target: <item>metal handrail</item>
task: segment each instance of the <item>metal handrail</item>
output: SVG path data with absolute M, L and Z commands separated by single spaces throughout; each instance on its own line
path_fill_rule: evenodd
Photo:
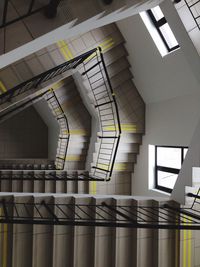
M 176 208 L 167 204 L 160 206 L 148 205 L 150 206 L 136 205 L 117 205 L 109 204 L 104 201 L 98 204 L 96 203 L 92 204 L 76 203 L 73 202 L 69 203 L 57 203 L 52 200 L 45 201 L 45 197 L 40 201 L 16 201 L 11 194 L 7 200 L 4 196 L 0 200 L 0 207 L 2 210 L 0 217 L 0 223 L 21 224 L 62 225 L 80 226 L 103 227 L 115 227 L 146 229 L 155 229 L 200 230 L 200 211 L 197 215 L 189 209 L 185 208 Z M 111 197 L 108 198 L 110 203 Z
M 104 181 L 104 179 L 101 179 L 95 178 L 83 173 L 81 174 L 69 174 L 65 171 L 59 170 L 1 170 L 0 173 L 0 181 L 6 181 L 10 182 L 15 181 L 27 181 L 31 182 L 36 181 L 51 181 L 53 182 L 62 181 Z
M 17 111 L 19 111 L 27 107 L 32 104 L 37 100 L 40 98 L 41 98 L 48 92 L 46 91 L 44 92 L 43 92 L 38 95 L 26 100 L 26 101 L 22 103 L 18 103 L 11 106 L 7 109 L 3 110 L 0 114 L 0 121 L 6 117 L 11 115 L 13 113 Z
M 14 23 L 24 19 L 41 11 L 44 11 L 50 7 L 51 3 L 51 1 L 47 4 L 37 8 L 34 8 L 34 3 L 35 5 L 36 0 L 32 0 L 29 2 L 29 6 L 27 3 L 26 10 L 27 10 L 23 15 L 19 14 L 19 13 L 16 6 L 10 1 L 8 0 L 4 0 L 4 3 L 2 11 L 3 11 L 2 17 L 2 21 L 0 24 L 0 29 L 8 26 Z M 18 15 L 19 16 L 9 20 L 7 18 L 8 10 L 8 6 L 9 4 L 12 5 Z M 59 4 L 58 0 L 57 2 L 58 2 L 55 8 L 57 8 Z
M 69 143 L 70 133 L 68 121 L 64 111 L 53 89 L 50 89 L 47 94 L 49 93 L 53 95 L 48 99 L 47 100 L 48 103 L 51 107 L 52 111 L 54 111 L 54 107 L 53 107 L 52 103 L 56 102 L 56 104 L 59 110 L 59 114 L 53 114 L 55 115 L 57 120 L 60 125 L 60 129 L 59 144 L 57 151 L 57 153 L 55 163 L 56 169 L 64 169 L 65 161 L 67 153 L 67 151 Z M 64 129 L 66 132 L 64 137 L 62 131 L 62 126 L 60 123 L 60 119 L 61 115 L 63 120 L 64 118 L 66 128 Z M 61 148 L 62 150 L 64 146 L 64 153 L 62 153 L 61 152 Z M 62 157 L 61 158 L 61 153 L 62 155 Z
M 195 1 L 197 2 L 192 2 L 192 4 L 188 4 L 190 3 L 186 0 L 183 1 L 187 4 L 186 5 L 190 12 L 194 20 L 196 25 L 197 25 L 197 26 L 200 31 L 200 13 L 197 12 L 198 8 L 195 9 L 195 11 L 197 14 L 197 16 L 195 15 L 192 9 L 193 8 L 194 10 L 195 5 L 200 5 L 200 0 Z M 199 19 L 199 23 L 198 21 Z
M 71 69 L 74 69 L 79 65 L 97 50 L 97 48 L 95 48 L 83 54 L 63 63 L 44 72 L 40 74 L 35 76 L 32 78 L 25 81 L 10 89 L 6 92 L 0 95 L 0 105 L 5 103 L 11 101 L 12 97 L 15 97 L 32 89 L 37 89 L 39 85 L 52 79 Z
M 90 60 L 83 63 L 84 67 L 84 71 L 82 75 L 87 77 L 95 102 L 95 107 L 97 110 L 99 118 L 101 131 L 102 135 L 97 137 L 100 139 L 100 144 L 97 157 L 96 164 L 95 166 L 92 166 L 93 170 L 93 174 L 95 177 L 104 178 L 105 181 L 110 181 L 112 174 L 120 140 L 121 132 L 121 128 L 118 108 L 117 103 L 113 89 L 111 84 L 102 52 L 99 46 L 94 55 Z M 107 111 L 106 115 L 102 115 L 102 111 Z M 106 120 L 105 117 L 109 114 L 110 118 Z M 98 90 L 101 86 L 104 91 Z M 111 126 L 111 130 L 106 131 L 106 128 L 110 128 Z M 96 83 L 100 83 L 101 84 L 96 86 Z M 103 96 L 101 95 L 103 91 Z M 109 149 L 107 148 L 109 144 Z M 92 75 L 88 74 L 92 73 Z M 106 141 L 111 140 L 108 142 Z M 104 151 L 104 153 L 101 152 Z
M 86 75 L 90 84 L 91 88 L 95 101 L 96 105 L 95 106 L 98 112 L 100 120 L 101 136 L 97 136 L 100 140 L 100 148 L 97 157 L 96 166 L 93 166 L 93 173 L 90 174 L 89 177 L 93 177 L 93 179 L 109 181 L 111 178 L 113 170 L 121 135 L 121 128 L 118 108 L 116 100 L 106 67 L 102 52 L 100 47 L 91 50 L 73 59 L 40 74 L 20 84 L 9 90 L 0 96 L 0 105 L 10 100 L 14 97 L 29 90 L 36 88 L 41 84 L 48 81 L 53 78 L 65 72 L 70 69 L 74 69 L 82 63 L 85 71 L 81 75 Z M 89 72 L 93 72 L 96 67 L 98 68 L 98 73 L 105 89 L 106 96 L 104 96 L 100 99 L 94 91 L 94 89 L 91 83 L 91 78 L 88 74 Z M 110 107 L 106 110 L 111 112 L 111 118 L 106 121 L 102 117 L 106 115 L 101 115 L 102 107 L 104 108 L 107 104 Z M 100 157 L 104 154 L 102 152 L 108 145 L 107 140 L 110 140 L 110 146 L 109 159 L 104 158 Z M 106 131 L 105 128 L 108 127 L 114 128 L 110 131 Z M 63 110 L 59 103 L 58 99 L 57 99 L 60 110 Z M 102 160 L 107 162 L 106 164 L 102 163 Z M 112 120 L 112 123 L 106 123 L 111 120 Z M 92 76 L 94 77 L 96 73 Z

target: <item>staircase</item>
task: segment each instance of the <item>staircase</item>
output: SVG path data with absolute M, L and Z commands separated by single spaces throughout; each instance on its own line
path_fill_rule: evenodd
M 137 267 L 180 267 L 184 266 L 183 259 L 184 259 L 183 248 L 185 240 L 180 238 L 180 226 L 184 235 L 196 227 L 196 229 L 200 229 L 200 218 L 194 223 L 185 223 L 181 222 L 177 223 L 177 218 L 184 220 L 188 217 L 182 213 L 187 210 L 182 209 L 175 212 L 168 207 L 178 207 L 177 203 L 160 198 L 154 200 L 146 198 L 118 196 L 113 197 L 107 196 L 74 195 L 56 194 L 25 194 L 19 193 L 13 194 L 5 193 L 0 196 L 0 219 L 1 223 L 0 248 L 1 257 L 7 266 L 38 266 L 48 267 L 53 266 L 83 266 L 128 267 L 132 266 Z M 196 246 L 200 239 L 198 234 L 192 241 Z M 197 266 L 192 259 L 191 263 L 187 258 L 187 263 L 191 266 Z M 0 266 L 4 266 L 2 262 Z
M 124 46 L 124 41 L 116 25 L 112 24 L 103 27 L 100 29 L 93 30 L 85 35 L 78 37 L 76 44 L 72 40 L 63 42 L 73 51 L 73 57 L 78 56 L 86 51 L 100 45 L 103 52 L 104 58 L 104 63 L 107 69 L 107 77 L 103 74 L 106 79 L 106 85 L 98 87 L 95 94 L 102 97 L 105 105 L 107 98 L 111 100 L 115 97 L 118 108 L 118 113 L 113 117 L 105 112 L 114 107 L 114 102 L 103 107 L 100 102 L 99 111 L 106 107 L 108 110 L 101 110 L 101 118 L 100 122 L 105 132 L 108 130 L 106 138 L 102 139 L 102 131 L 98 133 L 90 174 L 95 176 L 94 167 L 101 169 L 105 169 L 105 166 L 115 158 L 115 166 L 111 166 L 112 180 L 108 182 L 97 183 L 96 190 L 92 193 L 125 194 L 131 194 L 131 177 L 134 167 L 144 131 L 144 104 L 132 81 L 132 75 L 129 69 L 130 66 L 127 59 L 127 52 Z M 62 81 L 60 75 L 62 72 L 67 70 L 66 75 L 69 75 L 68 70 L 73 66 L 68 63 L 63 63 L 63 68 L 59 68 L 55 69 L 55 64 L 62 63 L 65 59 L 64 46 L 59 49 L 51 49 L 39 52 L 32 57 L 16 63 L 7 70 L 3 71 L 0 75 L 7 89 L 8 86 L 5 74 L 18 77 L 22 80 L 29 78 L 30 84 L 25 90 L 34 87 L 35 82 L 38 82 L 38 78 L 30 78 L 34 75 L 40 75 L 41 70 L 44 70 L 44 66 L 53 68 L 52 73 L 42 77 L 43 84 L 48 86 L 45 89 L 53 89 L 65 114 L 66 114 L 69 125 L 70 138 L 68 144 L 67 164 L 65 161 L 65 166 L 67 170 L 84 170 L 90 132 L 90 117 L 83 104 L 79 104 L 80 97 L 76 90 L 71 76 Z M 95 61 L 89 59 L 89 64 L 85 63 L 92 68 L 90 72 L 88 72 L 83 76 L 85 88 L 91 103 L 95 107 L 97 104 L 91 89 L 91 83 L 95 84 L 98 79 L 99 72 L 102 72 L 102 63 L 93 68 Z M 115 153 L 110 156 L 99 154 L 100 150 L 108 149 L 112 146 L 114 152 L 118 146 L 118 153 Z M 108 75 L 110 79 L 110 87 L 114 92 L 110 91 L 109 96 L 105 97 L 105 88 L 108 84 Z M 114 130 L 112 123 L 117 124 L 116 119 L 121 121 L 121 134 L 118 127 Z M 65 153 L 63 146 L 60 142 L 63 153 L 60 160 L 64 163 Z M 82 73 L 87 70 L 79 65 L 79 72 Z M 47 85 L 56 79 L 59 81 L 50 86 Z M 79 56 L 76 62 L 74 66 L 80 63 Z M 89 73 L 89 84 L 85 77 Z M 104 170 L 95 170 L 105 174 Z M 97 162 L 98 157 L 102 157 L 101 161 Z M 109 135 L 115 136 L 112 140 Z M 107 120 L 103 126 L 102 121 Z M 99 177 L 105 179 L 100 173 Z M 78 119 L 81 113 L 82 119 Z M 80 43 L 85 44 L 81 47 Z M 74 112 L 78 112 L 76 116 Z M 33 90 L 40 89 L 39 87 Z M 78 105 L 80 110 L 77 110 Z M 79 40 L 79 46 L 77 45 Z

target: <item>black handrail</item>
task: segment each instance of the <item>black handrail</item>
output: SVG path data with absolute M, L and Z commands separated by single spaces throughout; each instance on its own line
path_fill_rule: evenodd
M 199 14 L 197 10 L 199 9 L 198 8 L 199 4 L 200 4 L 200 0 L 195 1 L 197 2 L 193 2 L 186 0 L 184 0 L 186 4 L 186 5 L 190 12 L 196 24 L 196 25 L 200 31 L 200 12 Z M 197 8 L 195 8 L 195 6 L 196 4 L 198 6 L 196 6 Z M 194 14 L 196 13 L 197 15 Z M 190 4 L 191 3 L 193 4 Z
M 29 90 L 36 88 L 43 83 L 65 72 L 70 69 L 75 68 L 83 63 L 84 71 L 81 75 L 86 75 L 90 84 L 94 97 L 96 105 L 95 106 L 98 112 L 100 120 L 100 124 L 102 135 L 97 137 L 100 139 L 100 147 L 97 158 L 96 165 L 92 167 L 94 171 L 90 176 L 98 180 L 102 180 L 109 181 L 111 178 L 113 170 L 121 135 L 121 128 L 118 108 L 115 96 L 109 77 L 104 60 L 102 52 L 100 47 L 91 50 L 73 59 L 40 74 L 20 84 L 9 90 L 0 96 L 0 105 L 10 100 L 14 97 Z M 96 74 L 99 75 L 100 73 L 100 79 L 105 89 L 102 97 L 98 96 L 103 92 L 97 93 L 94 91 L 96 90 L 93 86 L 91 80 Z M 104 119 L 105 115 L 101 114 L 102 110 L 106 110 L 110 112 L 111 119 Z M 89 72 L 94 70 L 97 66 L 98 72 L 91 76 L 88 75 Z M 107 149 L 106 155 L 110 157 L 103 157 L 103 149 Z M 110 131 L 105 130 L 106 127 L 110 127 L 114 129 Z M 109 140 L 110 149 L 104 147 L 109 145 L 105 140 Z M 61 110 L 63 108 L 58 104 Z
M 52 111 L 53 111 L 55 112 L 54 116 L 55 115 L 57 120 L 60 125 L 60 131 L 61 133 L 59 137 L 59 145 L 56 157 L 55 163 L 56 169 L 64 169 L 65 161 L 67 153 L 68 145 L 69 145 L 70 131 L 68 121 L 64 111 L 53 89 L 51 89 L 47 92 L 51 94 L 52 94 L 50 99 L 48 95 L 47 101 L 51 107 Z M 66 128 L 64 129 L 66 132 L 65 136 L 63 136 L 62 131 L 62 124 L 60 124 L 60 117 L 61 115 L 63 120 L 64 118 Z M 58 106 L 59 112 L 59 114 L 56 113 L 52 104 L 53 103 L 55 103 L 56 101 L 56 109 Z M 62 153 L 62 158 L 61 155 L 61 148 L 62 150 L 64 146 L 64 153 Z
M 0 95 L 0 105 L 9 101 L 11 101 L 12 97 L 15 97 L 23 93 L 32 89 L 37 89 L 39 85 L 50 80 L 71 69 L 75 68 L 79 65 L 97 50 L 97 48 L 95 48 L 83 54 L 61 64 L 42 73 L 33 77 L 33 78 L 29 79 L 10 89 L 6 92 Z
M 104 177 L 105 181 L 109 181 L 111 178 L 115 162 L 121 135 L 121 128 L 118 108 L 114 92 L 111 84 L 102 52 L 99 46 L 94 56 L 88 61 L 84 62 L 84 71 L 82 75 L 87 77 L 95 102 L 95 107 L 98 112 L 100 124 L 102 135 L 97 137 L 100 139 L 100 145 L 97 156 L 96 165 L 91 167 L 94 169 L 92 176 L 93 175 L 100 178 Z M 107 131 L 104 129 L 111 127 L 112 131 Z M 95 76 L 98 78 L 95 81 Z M 110 118 L 106 118 L 107 115 Z M 103 90 L 100 88 L 103 87 Z M 92 73 L 92 75 L 88 74 Z M 100 85 L 97 84 L 100 83 Z
M 62 181 L 104 181 L 104 179 L 96 178 L 84 173 L 80 174 L 68 174 L 66 171 L 64 172 L 60 170 L 48 170 L 50 171 L 44 170 L 26 170 L 22 169 L 24 170 L 1 170 L 0 173 L 0 181 L 6 181 L 10 182 L 15 181 L 31 181 L 29 182 L 38 181 L 51 181 L 53 182 Z
M 56 1 L 56 5 L 53 6 L 52 3 L 54 0 L 49 1 L 49 3 L 37 8 L 34 8 L 34 3 L 35 5 L 36 0 L 31 0 L 29 3 L 27 0 L 26 12 L 22 15 L 19 13 L 17 8 L 12 2 L 8 0 L 4 0 L 4 4 L 3 7 L 2 12 L 3 10 L 2 17 L 2 21 L 0 24 L 0 29 L 8 26 L 26 18 L 42 11 L 46 11 L 47 12 L 43 12 L 48 18 L 52 17 L 48 15 L 50 10 L 52 10 L 52 13 L 56 14 L 56 11 L 60 1 Z M 11 5 L 15 10 L 17 14 L 17 17 L 8 20 L 7 18 L 8 10 L 8 6 Z
M 2 111 L 1 110 L 0 117 L 0 121 L 7 116 L 8 116 L 17 111 L 21 111 L 20 110 L 25 108 L 29 106 L 29 105 L 34 103 L 35 101 L 44 96 L 47 92 L 47 91 L 40 93 L 39 95 L 35 96 L 30 99 L 28 99 L 24 102 L 20 104 L 20 103 L 15 104 L 9 107 L 9 108 Z
M 194 230 L 200 230 L 200 212 L 197 214 L 193 213 L 185 208 L 174 208 L 169 205 L 163 206 L 157 206 L 149 205 L 151 206 L 133 205 L 117 205 L 107 204 L 105 201 L 100 204 L 93 204 L 75 203 L 71 201 L 71 203 L 49 203 L 49 200 L 45 202 L 45 197 L 40 201 L 32 202 L 24 200 L 19 202 L 10 194 L 11 199 L 9 200 L 2 197 L 0 200 L 0 208 L 2 208 L 2 212 L 0 216 L 0 223 L 21 224 L 62 225 L 80 226 L 103 227 L 108 227 L 117 228 L 115 227 L 146 229 L 161 229 Z M 109 203 L 112 197 L 108 197 Z M 65 198 L 62 199 L 65 202 Z

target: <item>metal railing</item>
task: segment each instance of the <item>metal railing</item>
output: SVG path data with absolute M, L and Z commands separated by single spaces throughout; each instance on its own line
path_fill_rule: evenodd
M 7 0 L 1 0 L 0 11 L 0 29 L 10 25 L 26 18 L 39 12 L 43 12 L 44 14 L 45 15 L 49 17 L 48 15 L 49 11 L 49 9 L 53 10 L 50 12 L 56 13 L 56 10 L 60 2 L 60 0 L 44 0 L 43 2 L 36 0 L 28 0 L 23 3 L 23 2 Z M 15 15 L 13 15 L 13 17 L 10 16 L 9 11 L 9 10 L 15 10 Z
M 87 226 L 99 227 L 112 227 L 135 228 L 157 229 L 200 230 L 200 212 L 197 214 L 190 212 L 190 209 L 178 208 L 166 204 L 161 207 L 156 206 L 128 205 L 117 205 L 109 204 L 105 201 L 99 204 L 76 204 L 71 201 L 64 199 L 62 203 L 56 203 L 56 199 L 47 202 L 44 198 L 40 203 L 27 201 L 21 202 L 15 202 L 11 195 L 7 198 L 3 197 L 0 200 L 0 207 L 2 211 L 0 217 L 0 223 L 21 224 L 32 224 L 55 225 Z
M 55 164 L 56 169 L 60 169 L 60 170 L 64 169 L 67 152 L 69 142 L 70 134 L 69 126 L 67 118 L 65 114 L 53 89 L 50 89 L 46 94 L 46 99 L 51 110 L 52 110 L 53 114 L 57 120 L 60 127 L 60 132 L 59 137 L 57 150 Z
M 102 180 L 91 177 L 88 174 L 84 173 L 78 174 L 80 173 L 68 173 L 67 171 L 51 170 L 26 170 L 22 169 L 24 170 L 1 170 L 0 173 L 0 181 L 6 181 L 10 183 L 12 183 L 12 181 L 27 181 L 31 182 L 36 181 L 53 181 L 51 182 L 64 181 L 103 181 L 103 178 Z
M 98 113 L 100 125 L 100 134 L 98 135 L 99 143 L 99 147 L 95 162 L 88 179 L 92 178 L 101 181 L 101 180 L 108 181 L 111 179 L 120 139 L 121 132 L 121 128 L 118 108 L 116 100 L 109 77 L 101 50 L 101 48 L 95 48 L 75 58 L 49 70 L 26 81 L 9 90 L 0 96 L 0 104 L 10 101 L 14 97 L 19 95 L 29 90 L 36 88 L 41 84 L 65 72 L 70 69 L 80 66 L 84 66 L 84 71 L 82 75 L 87 77 L 94 99 L 96 109 Z M 56 104 L 59 111 L 56 115 L 59 123 L 63 123 L 67 126 L 66 118 L 55 94 L 47 100 L 50 105 L 52 99 Z M 69 128 L 64 130 L 60 136 L 60 152 L 63 151 L 63 141 L 68 144 L 69 134 Z M 58 155 L 57 162 L 61 161 L 61 166 L 65 160 L 66 155 L 64 151 L 62 158 Z
M 87 77 L 93 97 L 95 105 L 96 111 L 97 109 L 100 125 L 100 133 L 98 136 L 99 142 L 99 146 L 97 155 L 95 161 L 95 165 L 92 166 L 92 176 L 103 179 L 108 182 L 111 179 L 119 143 L 120 139 L 121 132 L 121 128 L 118 108 L 116 100 L 106 67 L 106 66 L 100 46 L 91 57 L 87 60 L 83 62 L 84 67 L 84 71 L 82 75 Z
M 15 97 L 32 89 L 37 89 L 39 85 L 40 85 L 50 80 L 51 80 L 51 84 L 53 82 L 52 79 L 62 74 L 71 69 L 74 69 L 95 52 L 98 49 L 93 49 L 81 55 L 76 57 L 73 59 L 48 70 L 30 79 L 25 81 L 18 85 L 10 89 L 6 92 L 0 95 L 0 105 L 11 101 L 12 98 Z
M 9 108 L 4 110 L 0 112 L 0 122 L 1 122 L 7 119 L 12 116 L 18 112 L 19 112 L 28 107 L 31 105 L 32 105 L 46 94 L 46 91 L 39 94 L 38 95 L 25 100 L 26 101 L 18 102 L 10 106 Z
M 195 1 L 191 1 L 185 0 L 183 1 L 187 4 L 186 5 L 190 12 L 199 30 L 200 30 L 200 0 Z

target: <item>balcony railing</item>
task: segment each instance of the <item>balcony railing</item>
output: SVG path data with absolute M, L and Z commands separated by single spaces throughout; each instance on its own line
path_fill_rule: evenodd
M 99 204 L 89 204 L 61 203 L 57 204 L 55 198 L 54 203 L 46 202 L 44 198 L 41 202 L 36 202 L 34 203 L 29 201 L 17 202 L 15 202 L 11 195 L 9 200 L 1 196 L 0 203 L 1 212 L 0 217 L 0 223 L 21 224 L 31 224 L 54 225 L 61 225 L 103 227 L 143 228 L 150 229 L 175 229 L 180 230 L 184 229 L 189 230 L 200 230 L 200 213 L 199 211 L 195 213 L 191 209 L 181 208 L 176 208 L 167 204 L 158 207 L 153 205 L 149 206 L 135 205 L 111 205 L 105 202 L 105 201 Z

